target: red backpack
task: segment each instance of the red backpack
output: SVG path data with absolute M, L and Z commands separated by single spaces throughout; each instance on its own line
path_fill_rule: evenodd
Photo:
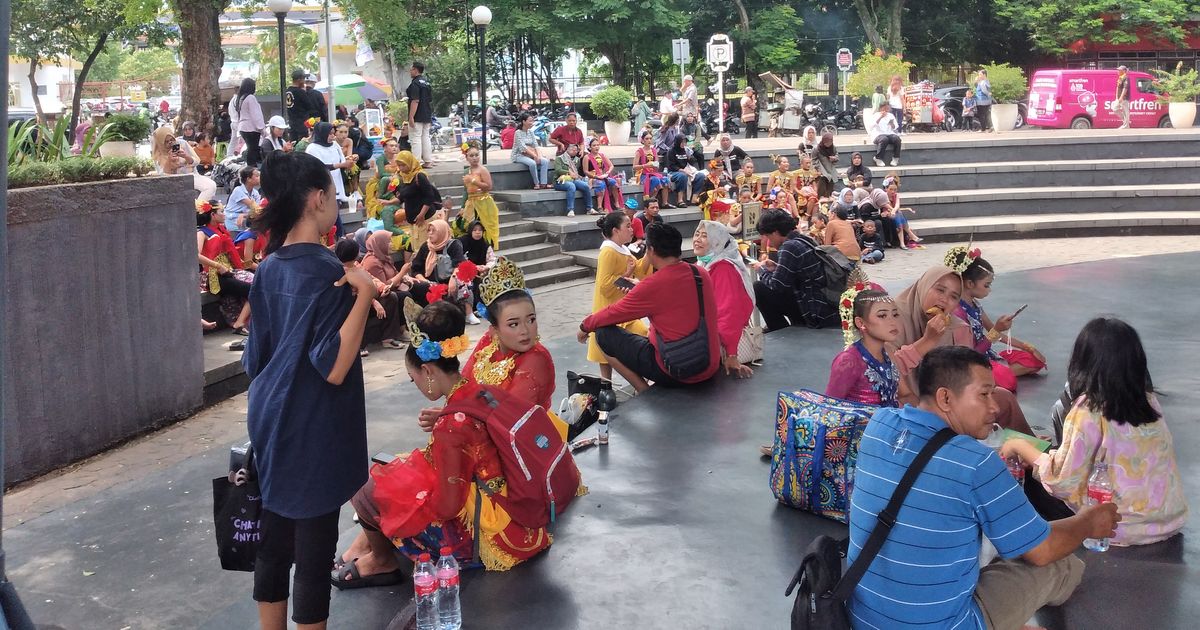
M 581 483 L 581 476 L 568 446 L 561 436 L 554 422 L 543 408 L 529 403 L 500 389 L 484 386 L 472 400 L 448 406 L 443 413 L 450 414 L 460 412 L 484 422 L 498 453 L 507 488 L 507 497 L 492 495 L 506 510 L 513 521 L 527 528 L 539 528 L 553 524 L 557 516 L 563 513 L 574 498 Z

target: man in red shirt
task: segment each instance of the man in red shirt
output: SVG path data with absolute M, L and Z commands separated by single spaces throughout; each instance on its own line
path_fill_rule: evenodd
M 578 115 L 574 112 L 569 112 L 566 117 L 566 124 L 555 129 L 550 136 L 550 142 L 556 146 L 556 156 L 564 153 L 569 145 L 574 144 L 583 145 L 584 133 L 578 126 Z
M 680 261 L 682 237 L 676 228 L 667 224 L 653 223 L 646 228 L 646 255 L 656 272 L 638 283 L 618 302 L 589 316 L 581 324 L 576 339 L 586 344 L 589 333 L 595 332 L 597 344 L 607 357 L 609 364 L 640 393 L 649 387 L 647 380 L 666 385 L 695 384 L 708 380 L 717 372 L 720 362 L 718 322 L 713 285 L 706 269 Z M 620 328 L 618 324 L 643 318 L 650 319 L 649 339 Z

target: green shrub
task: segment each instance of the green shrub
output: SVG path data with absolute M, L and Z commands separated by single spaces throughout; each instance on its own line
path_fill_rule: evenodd
M 151 120 L 137 115 L 123 114 L 114 114 L 106 120 L 111 139 L 117 141 L 127 141 L 140 142 L 148 138 L 151 131 Z
M 861 55 L 858 59 L 855 70 L 847 79 L 845 89 L 849 95 L 859 98 L 870 97 L 875 91 L 876 86 L 882 86 L 886 90 L 893 76 L 899 76 L 906 82 L 913 64 L 903 60 L 902 56 L 898 55 L 885 56 L 878 50 L 872 52 L 868 49 L 866 53 Z
M 988 79 L 992 89 L 992 96 L 996 103 L 1016 103 L 1025 99 L 1028 93 L 1028 84 L 1024 72 L 1021 68 L 1012 66 L 1007 63 L 993 64 L 981 66 L 987 73 Z
M 1157 100 L 1166 103 L 1182 103 L 1193 102 L 1197 96 L 1200 96 L 1200 79 L 1195 67 L 1184 72 L 1182 60 L 1176 66 L 1174 72 L 1169 72 L 1158 69 L 1152 70 L 1156 77 L 1154 84 L 1159 93 Z
M 9 189 L 68 183 L 76 183 L 120 179 L 124 179 L 130 176 L 142 177 L 153 171 L 153 164 L 148 160 L 132 157 L 109 157 L 105 158 L 73 157 L 62 160 L 47 162 L 39 162 L 28 160 L 10 167 L 9 172 Z
M 624 122 L 629 120 L 629 113 L 633 97 L 631 93 L 623 88 L 613 86 L 606 88 L 597 92 L 591 101 L 591 108 L 594 114 L 604 120 L 614 122 Z

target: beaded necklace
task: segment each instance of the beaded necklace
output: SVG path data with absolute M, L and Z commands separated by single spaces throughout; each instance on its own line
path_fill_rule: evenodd
M 899 407 L 898 396 L 899 373 L 895 366 L 885 352 L 883 362 L 878 361 L 863 344 L 861 339 L 853 344 L 869 367 L 865 374 L 873 390 L 880 395 L 882 405 L 889 407 Z
M 490 343 L 477 353 L 472 372 L 477 383 L 496 386 L 501 384 L 508 378 L 515 366 L 515 354 L 499 361 L 494 362 L 490 360 L 499 349 L 498 339 L 494 336 Z

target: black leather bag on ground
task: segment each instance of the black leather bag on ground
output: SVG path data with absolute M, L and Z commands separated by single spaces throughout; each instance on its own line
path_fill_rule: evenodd
M 597 403 L 603 380 L 600 376 L 585 374 L 578 374 L 572 371 L 567 371 L 567 398 L 560 407 L 559 416 L 569 425 L 567 438 L 568 442 L 573 440 L 584 431 L 598 421 L 599 415 Z M 580 401 L 577 408 L 572 408 L 576 400 Z M 580 395 L 581 399 L 575 399 L 576 395 Z
M 656 330 L 657 346 L 666 370 L 671 377 L 680 381 L 699 375 L 709 368 L 711 357 L 702 290 L 702 280 L 695 266 L 688 264 L 696 285 L 699 313 L 698 325 L 696 330 L 677 340 L 668 342 Z
M 890 533 L 904 500 L 922 470 L 940 447 L 956 435 L 950 428 L 939 430 L 917 455 L 905 473 L 885 508 L 880 512 L 877 523 L 856 560 L 843 575 L 842 562 L 848 553 L 849 537 L 837 540 L 822 534 L 811 542 L 797 572 L 786 589 L 785 596 L 790 597 L 795 589 L 799 587 L 791 615 L 791 630 L 847 630 L 851 628 L 846 603 Z
M 214 525 L 219 559 L 224 570 L 253 572 L 258 548 L 261 541 L 261 525 L 262 499 L 252 449 L 247 453 L 245 465 L 240 469 L 225 476 L 213 479 L 213 501 Z

